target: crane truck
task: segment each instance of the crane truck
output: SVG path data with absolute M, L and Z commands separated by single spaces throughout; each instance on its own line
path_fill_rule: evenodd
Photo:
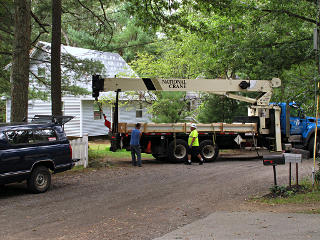
M 232 124 L 222 123 L 196 124 L 199 133 L 200 153 L 205 161 L 213 161 L 218 157 L 219 149 L 232 149 L 246 147 L 263 147 L 280 152 L 284 149 L 288 150 L 293 147 L 308 150 L 312 156 L 316 147 L 316 154 L 319 155 L 319 140 L 315 144 L 314 138 L 316 129 L 320 127 L 315 118 L 305 116 L 299 105 L 295 103 L 270 103 L 273 88 L 281 86 L 281 80 L 277 78 L 270 80 L 210 79 L 162 79 L 140 78 L 103 78 L 99 75 L 92 75 L 92 96 L 98 101 L 99 92 L 116 91 L 116 96 L 111 135 L 111 150 L 124 149 L 129 149 L 130 137 L 134 124 L 118 122 L 118 101 L 119 91 L 203 91 L 221 95 L 251 104 L 248 108 L 248 116 L 237 117 Z M 142 152 L 150 153 L 157 159 L 168 159 L 173 162 L 184 162 L 187 157 L 187 141 L 191 123 L 142 123 L 141 132 L 142 130 L 141 144 Z M 259 97 L 251 98 L 236 93 L 260 92 Z

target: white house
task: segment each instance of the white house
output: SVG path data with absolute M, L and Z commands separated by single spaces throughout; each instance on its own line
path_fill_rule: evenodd
M 72 116 L 75 118 L 65 125 L 65 131 L 68 136 L 82 137 L 85 134 L 92 136 L 104 135 L 109 131 L 104 125 L 103 117 L 99 114 L 99 110 L 91 95 L 81 96 L 76 96 L 70 95 L 64 95 L 62 99 L 63 103 L 63 115 Z M 84 59 L 96 61 L 100 61 L 104 66 L 103 71 L 103 76 L 107 77 L 124 76 L 124 75 L 131 76 L 135 75 L 133 71 L 120 55 L 116 53 L 98 51 L 61 45 L 61 51 L 62 55 L 69 55 L 77 59 Z M 45 84 L 41 84 L 41 78 L 50 78 L 50 59 L 51 43 L 39 42 L 31 53 L 30 74 L 30 89 L 36 89 L 47 93 L 49 89 Z M 139 122 L 149 122 L 149 116 L 146 111 L 145 104 L 140 101 L 134 101 L 130 104 L 119 108 L 119 121 L 132 123 Z M 46 101 L 42 100 L 29 100 L 28 117 L 30 120 L 35 115 L 51 115 L 51 103 L 50 98 Z M 91 93 L 91 73 L 86 74 L 81 76 L 81 79 L 74 79 L 76 74 L 68 72 L 66 73 L 70 83 L 86 89 Z M 112 121 L 112 104 L 103 105 L 103 111 L 107 116 L 108 119 Z M 6 103 L 6 121 L 10 122 L 10 98 Z M 120 94 L 120 100 L 127 100 L 124 94 Z M 107 93 L 104 95 L 109 96 L 113 93 Z M 65 68 L 62 65 L 62 70 Z

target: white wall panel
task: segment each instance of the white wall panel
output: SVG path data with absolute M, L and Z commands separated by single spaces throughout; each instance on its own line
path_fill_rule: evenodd
M 83 100 L 82 103 L 82 110 L 83 122 L 82 124 L 83 134 L 87 133 L 89 137 L 90 136 L 100 136 L 108 134 L 109 130 L 108 129 L 104 124 L 104 120 L 102 115 L 102 118 L 98 120 L 94 120 L 94 111 L 93 113 L 94 106 L 93 108 L 94 101 L 92 100 Z M 111 121 L 111 117 L 110 110 L 111 112 L 110 105 L 105 106 L 104 104 L 103 108 L 103 111 L 106 115 L 108 120 Z
M 67 136 L 75 136 L 79 137 L 81 136 L 80 129 L 80 98 L 72 97 L 63 97 L 64 109 L 64 115 L 67 116 L 72 116 L 74 117 L 72 120 L 65 124 L 65 129 L 64 127 Z

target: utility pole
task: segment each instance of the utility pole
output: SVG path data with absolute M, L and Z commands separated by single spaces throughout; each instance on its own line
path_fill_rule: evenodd
M 314 47 L 316 59 L 316 63 L 318 71 L 315 77 L 315 95 L 316 115 L 316 128 L 314 142 L 314 151 L 313 158 L 314 162 L 312 172 L 312 182 L 314 188 L 315 178 L 315 173 L 317 152 L 317 132 L 319 104 L 319 94 L 318 92 L 320 87 L 319 86 L 320 69 L 319 52 L 319 44 L 320 46 L 319 36 L 320 28 L 319 30 L 320 16 L 320 1 L 318 0 L 317 1 L 317 11 L 316 26 L 314 30 Z
M 316 55 L 318 70 L 318 78 L 320 75 L 320 71 L 319 50 L 320 41 L 319 38 L 320 30 L 319 26 L 320 22 L 320 1 L 318 0 L 317 0 L 318 12 L 317 10 L 318 15 L 317 13 L 316 29 L 316 34 L 317 32 L 315 41 L 316 43 Z

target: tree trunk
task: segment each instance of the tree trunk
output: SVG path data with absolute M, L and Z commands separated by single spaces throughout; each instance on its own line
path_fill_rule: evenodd
M 29 67 L 30 63 L 29 56 L 31 33 L 31 0 L 14 0 L 15 10 L 15 20 L 13 52 L 13 56 L 11 72 L 11 80 L 12 84 L 11 89 L 11 122 L 20 122 L 27 119 L 28 115 L 28 98 L 29 76 Z
M 62 116 L 62 109 L 61 78 L 61 64 L 60 66 L 61 60 L 61 0 L 52 0 L 52 30 L 51 53 L 51 91 L 52 111 L 52 115 L 57 116 Z

